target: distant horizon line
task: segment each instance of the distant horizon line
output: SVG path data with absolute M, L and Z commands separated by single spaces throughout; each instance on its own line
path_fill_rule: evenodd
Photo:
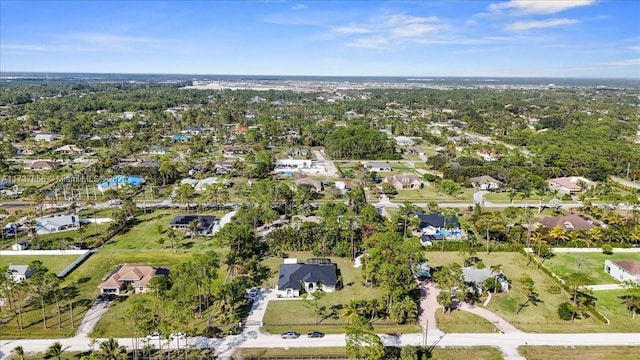
M 500 75 L 496 76 L 488 75 L 314 75 L 308 74 L 304 75 L 280 74 L 230 74 L 220 73 L 216 74 L 212 73 L 180 73 L 158 72 L 83 72 L 61 71 L 8 71 L 0 70 L 0 76 L 4 74 L 69 74 L 92 75 L 144 75 L 199 76 L 240 76 L 263 77 L 269 76 L 278 77 L 323 77 L 346 78 L 397 78 L 414 79 L 449 78 L 485 78 L 508 79 L 520 78 L 521 79 L 571 79 L 594 80 L 640 80 L 640 76 L 636 77 L 623 77 L 605 76 L 601 77 L 595 76 L 590 77 L 578 76 L 534 76 Z

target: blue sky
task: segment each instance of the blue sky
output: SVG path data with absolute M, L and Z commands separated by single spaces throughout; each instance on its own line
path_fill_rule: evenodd
M 640 78 L 640 1 L 563 0 L 427 1 L 201 1 L 195 2 L 123 1 L 0 1 L 0 71 L 100 72 L 214 74 L 333 75 L 422 76 L 539 76 L 562 77 L 623 77 Z

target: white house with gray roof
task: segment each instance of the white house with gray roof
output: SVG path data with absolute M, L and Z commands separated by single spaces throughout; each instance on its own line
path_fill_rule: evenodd
M 365 168 L 369 171 L 378 172 L 391 172 L 392 168 L 390 164 L 383 162 L 369 162 L 364 164 Z
M 80 218 L 76 215 L 55 215 L 50 217 L 37 218 L 35 221 L 36 225 L 36 232 L 41 235 L 48 234 L 77 229 L 80 225 Z
M 336 264 L 333 264 L 330 259 L 324 258 L 310 258 L 304 263 L 298 263 L 296 259 L 285 259 L 284 263 L 280 265 L 279 280 L 276 288 L 278 297 L 289 298 L 299 297 L 302 292 L 306 292 L 310 294 L 316 291 L 333 292 L 336 290 L 337 281 L 337 269 Z
M 32 276 L 36 271 L 28 266 L 30 265 L 9 265 L 7 270 L 8 276 L 12 278 L 14 282 L 19 282 L 24 281 Z

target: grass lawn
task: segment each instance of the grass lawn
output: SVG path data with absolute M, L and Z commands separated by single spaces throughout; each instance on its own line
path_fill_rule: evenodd
M 527 198 L 523 198 L 522 194 L 518 193 L 512 202 L 517 203 L 528 203 L 534 206 L 538 204 L 541 201 L 544 203 L 548 203 L 550 200 L 554 199 L 554 195 L 547 195 L 543 196 L 541 200 L 539 196 L 533 195 Z M 510 203 L 509 192 L 491 192 L 484 195 L 484 198 L 486 201 L 498 203 Z M 563 204 L 566 203 L 572 203 L 575 201 L 569 200 L 561 200 Z
M 288 358 L 322 356 L 324 358 L 329 357 L 333 359 L 346 359 L 346 353 L 344 348 L 338 347 L 330 347 L 326 348 L 244 348 L 239 351 L 246 358 L 271 358 L 284 357 Z M 496 348 L 485 346 L 478 346 L 474 347 L 435 347 L 428 359 L 449 360 L 495 360 L 503 358 L 501 352 Z
M 592 284 L 613 284 L 620 282 L 604 271 L 604 264 L 605 260 L 611 260 L 632 259 L 640 262 L 640 253 L 615 253 L 611 255 L 606 255 L 600 252 L 592 253 L 555 253 L 553 257 L 545 261 L 545 265 L 551 270 L 561 277 L 573 272 L 584 272 L 588 274 L 592 280 Z
M 166 231 L 169 223 L 175 216 L 185 214 L 184 210 L 160 209 L 149 213 L 139 215 L 134 225 L 125 232 L 117 235 L 108 242 L 104 247 L 106 249 L 150 249 L 159 250 L 171 248 L 171 244 L 166 235 Z M 204 237 L 198 236 L 193 239 L 190 237 L 183 238 L 184 233 L 179 231 L 178 236 L 177 244 L 178 249 L 190 249 L 194 250 L 211 249 L 212 237 Z M 204 213 L 197 213 L 200 215 L 209 215 L 214 214 L 219 218 L 223 212 L 216 212 L 211 211 Z M 161 225 L 163 229 L 163 234 L 158 234 L 156 226 Z M 164 237 L 165 241 L 162 246 L 158 241 L 159 237 Z
M 459 310 L 444 314 L 442 309 L 438 309 L 436 313 L 437 324 L 439 329 L 446 333 L 492 333 L 496 331 L 496 327 L 492 323 L 485 319 L 469 312 Z
M 626 324 L 628 327 L 628 332 L 640 332 L 640 316 L 636 316 L 636 318 L 632 319 L 631 315 L 623 304 L 623 300 L 618 297 L 625 295 L 625 290 L 612 290 L 608 291 L 594 291 L 593 295 L 597 298 L 596 305 L 599 311 L 613 323 L 620 324 Z
M 406 201 L 419 202 L 431 202 L 431 201 L 452 203 L 461 202 L 472 202 L 473 194 L 473 189 L 469 189 L 463 188 L 459 194 L 452 196 L 442 193 L 433 184 L 427 183 L 422 189 L 408 190 L 398 190 L 398 194 L 392 196 L 391 199 L 394 202 L 402 202 Z
M 63 360 L 77 360 L 84 356 L 90 355 L 90 352 L 63 352 L 60 359 Z M 28 352 L 28 349 L 25 349 L 25 353 L 24 360 L 40 360 L 44 358 L 44 353 L 32 353 Z M 12 355 L 7 358 L 9 360 L 20 360 L 20 357 L 16 355 Z M 9 350 L 11 349 L 6 349 Z
M 382 297 L 382 291 L 378 288 L 369 288 L 362 285 L 363 281 L 360 269 L 353 267 L 353 263 L 349 259 L 341 258 L 331 258 L 333 262 L 337 264 L 344 282 L 344 289 L 331 293 L 326 293 L 324 297 L 318 301 L 318 306 L 335 307 L 335 316 L 324 319 L 318 319 L 320 324 L 316 325 L 315 313 L 312 309 L 304 305 L 307 300 L 278 300 L 270 301 L 264 318 L 265 330 L 272 333 L 278 333 L 289 330 L 293 330 L 305 333 L 314 330 L 330 333 L 345 333 L 343 326 L 347 323 L 343 317 L 341 308 L 352 299 L 370 300 Z M 417 325 L 397 325 L 390 321 L 377 320 L 372 323 L 377 331 L 386 332 L 398 331 L 406 333 L 421 331 Z M 283 262 L 283 258 L 268 258 L 262 262 L 271 269 L 272 276 L 262 285 L 265 287 L 274 288 L 278 279 L 279 265 Z M 307 252 L 288 253 L 291 258 L 296 258 L 302 261 L 314 256 Z
M 576 359 L 587 360 L 630 360 L 640 358 L 640 347 L 626 346 L 533 346 L 520 346 L 518 349 L 521 355 L 528 360 L 545 360 L 549 359 L 560 360 L 572 360 Z
M 523 331 L 532 332 L 552 332 L 556 333 L 587 332 L 619 332 L 640 331 L 640 321 L 630 322 L 628 316 L 624 318 L 618 315 L 624 308 L 621 303 L 617 309 L 615 302 L 607 305 L 616 310 L 611 313 L 611 324 L 607 325 L 594 318 L 588 318 L 570 322 L 559 320 L 557 313 L 558 304 L 570 300 L 570 295 L 563 291 L 559 294 L 551 294 L 548 290 L 551 285 L 555 283 L 545 274 L 536 268 L 534 264 L 527 265 L 527 259 L 519 253 L 490 253 L 480 252 L 476 255 L 482 259 L 486 266 L 501 264 L 505 275 L 512 281 L 512 289 L 508 292 L 496 294 L 486 308 L 501 316 Z M 519 314 L 515 314 L 518 302 L 518 297 L 523 293 L 518 278 L 524 273 L 528 274 L 533 280 L 541 301 L 536 305 L 530 305 L 521 310 Z M 455 262 L 463 264 L 463 257 L 456 252 L 428 252 L 426 256 L 432 267 Z M 599 292 L 594 292 L 595 297 L 599 297 Z
M 78 258 L 78 255 L 60 255 L 52 256 L 32 255 L 24 256 L 20 255 L 12 256 L 3 256 L 0 259 L 0 267 L 12 264 L 17 265 L 29 265 L 32 261 L 37 260 L 41 261 L 46 268 L 57 274 Z

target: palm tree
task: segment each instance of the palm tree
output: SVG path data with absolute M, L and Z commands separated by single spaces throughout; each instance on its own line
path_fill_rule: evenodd
M 19 360 L 24 360 L 24 350 L 22 346 L 17 346 L 11 351 L 13 352 L 21 359 Z
M 197 220 L 192 220 L 188 225 L 188 229 L 191 235 L 191 237 L 193 240 L 198 233 L 198 229 L 200 225 L 200 222 Z
M 556 240 L 556 246 L 558 246 L 559 241 L 566 241 L 568 238 L 566 229 L 563 228 L 559 226 L 555 226 L 550 230 L 549 235 L 551 238 L 555 238 Z
M 55 358 L 57 360 L 61 360 L 61 357 L 65 350 L 69 348 L 67 345 L 67 347 L 63 347 L 61 343 L 58 340 L 48 347 L 44 357 L 45 357 L 45 359 Z
M 127 355 L 126 347 L 120 345 L 114 338 L 109 338 L 109 339 L 100 343 L 100 351 L 98 354 L 99 359 L 106 360 L 117 360 L 126 359 Z
M 502 273 L 502 265 L 500 264 L 496 264 L 498 265 L 493 265 L 490 267 L 490 271 L 493 273 Z

